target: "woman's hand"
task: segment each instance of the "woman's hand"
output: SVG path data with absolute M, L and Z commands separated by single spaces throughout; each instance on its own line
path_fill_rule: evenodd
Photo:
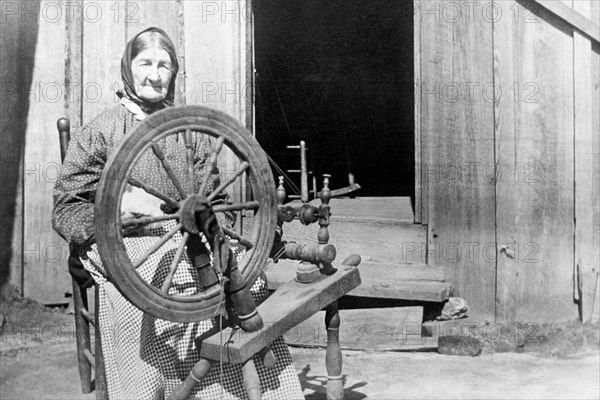
M 121 219 L 132 218 L 137 218 L 145 216 L 160 216 L 164 214 L 160 207 L 161 207 L 162 201 L 156 197 L 137 187 L 132 187 L 131 190 L 127 190 L 123 195 L 121 206 Z M 145 228 L 152 229 L 156 229 L 162 227 L 162 222 L 156 222 L 145 226 Z

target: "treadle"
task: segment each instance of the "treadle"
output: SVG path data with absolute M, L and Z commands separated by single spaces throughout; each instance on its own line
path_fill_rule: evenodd
M 362 284 L 348 293 L 349 296 L 396 299 L 435 302 L 444 302 L 450 297 L 452 290 L 451 285 L 443 280 L 443 268 L 419 264 L 415 265 L 392 265 L 367 261 L 360 264 Z M 276 289 L 294 277 L 297 262 L 285 260 L 280 260 L 277 264 L 270 263 L 266 271 L 268 287 L 271 291 Z
M 201 347 L 201 357 L 213 360 L 222 360 L 229 363 L 243 363 L 274 340 L 313 315 L 348 292 L 361 284 L 361 277 L 357 267 L 340 265 L 336 273 L 317 282 L 308 284 L 302 284 L 292 280 L 283 285 L 257 308 L 264 321 L 264 326 L 259 332 L 247 333 L 237 329 L 228 328 L 223 330 L 222 334 L 216 333 L 203 341 Z M 221 337 L 225 348 L 221 355 Z

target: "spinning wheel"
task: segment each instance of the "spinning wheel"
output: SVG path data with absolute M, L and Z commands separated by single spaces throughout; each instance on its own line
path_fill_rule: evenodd
M 252 135 L 234 119 L 220 112 L 197 105 L 163 110 L 148 117 L 121 144 L 108 161 L 98 187 L 95 207 L 97 244 L 106 270 L 111 281 L 130 302 L 152 316 L 178 322 L 199 321 L 213 316 L 219 312 L 221 300 L 220 291 L 221 273 L 228 278 L 232 298 L 242 321 L 254 318 L 256 311 L 251 298 L 245 283 L 252 283 L 264 269 L 273 241 L 277 219 L 275 188 L 266 156 Z M 125 219 L 121 217 L 121 202 L 128 183 L 164 201 L 166 215 Z M 124 237 L 129 230 L 168 220 L 176 222 L 175 226 L 136 259 L 131 259 L 127 252 Z M 182 236 L 165 280 L 154 285 L 143 279 L 138 270 L 148 259 L 179 232 Z M 170 289 L 185 250 L 199 276 L 199 289 L 190 296 L 176 295 Z M 143 157 L 151 158 L 163 168 L 161 172 L 173 185 L 173 191 L 161 190 L 149 183 L 135 178 L 134 169 Z M 253 225 L 248 234 L 240 235 L 219 223 L 214 213 L 254 210 Z M 209 179 L 225 147 L 240 161 L 227 171 L 228 179 L 222 179 L 218 187 L 211 189 Z M 215 204 L 223 190 L 229 190 L 239 182 L 244 182 L 251 190 L 254 200 L 227 204 Z M 204 163 L 205 176 L 199 179 L 194 152 L 195 146 L 202 140 L 211 142 L 213 152 Z M 229 237 L 247 249 L 243 259 L 236 265 L 230 246 Z M 172 155 L 164 153 L 169 142 L 181 147 L 180 161 L 177 165 Z M 200 241 L 199 232 L 203 232 L 212 253 L 212 268 L 205 244 Z M 255 322 L 247 325 L 248 330 L 260 329 L 262 322 Z
M 135 131 L 125 138 L 107 162 L 96 192 L 95 209 L 96 238 L 100 255 L 109 278 L 124 297 L 141 310 L 155 317 L 176 322 L 198 322 L 220 313 L 225 295 L 235 305 L 236 313 L 224 329 L 203 340 L 199 359 L 188 376 L 171 394 L 169 399 L 185 399 L 216 361 L 240 364 L 247 394 L 252 400 L 261 398 L 260 383 L 253 359 L 259 353 L 267 369 L 276 363 L 270 347 L 273 340 L 321 309 L 326 308 L 328 398 L 340 400 L 343 396 L 341 351 L 338 334 L 340 320 L 336 300 L 360 284 L 359 255 L 350 256 L 336 269 L 332 264 L 336 256 L 335 247 L 329 243 L 330 198 L 329 179 L 325 176 L 322 191 L 317 194 L 322 204 L 317 207 L 309 204 L 285 205 L 286 194 L 281 180 L 276 191 L 267 157 L 252 135 L 235 120 L 223 113 L 199 106 L 164 109 L 146 118 Z M 246 283 L 251 284 L 267 266 L 269 256 L 303 261 L 297 269 L 297 279 L 281 287 L 257 308 Z M 122 217 L 122 199 L 131 186 L 161 200 L 162 215 Z M 318 223 L 320 227 L 316 245 L 307 245 L 283 242 L 278 225 L 297 219 L 304 224 Z M 153 229 L 153 224 L 171 223 L 139 256 L 128 254 L 128 236 L 139 229 Z M 240 234 L 218 221 L 217 213 L 242 212 L 253 210 L 252 226 L 243 225 L 244 233 Z M 166 245 L 173 253 L 161 279 L 149 279 L 141 271 L 154 262 Z M 180 291 L 181 264 L 189 259 L 186 269 L 195 280 L 192 291 Z M 222 194 L 235 188 L 241 193 L 251 193 L 252 198 L 231 202 Z M 224 178 L 216 165 L 224 158 L 230 162 Z M 243 258 L 238 261 L 232 249 L 236 246 L 246 249 Z M 234 341 L 237 328 L 252 333 Z M 139 169 L 151 168 L 144 181 L 138 174 Z M 216 174 L 222 175 L 217 185 Z

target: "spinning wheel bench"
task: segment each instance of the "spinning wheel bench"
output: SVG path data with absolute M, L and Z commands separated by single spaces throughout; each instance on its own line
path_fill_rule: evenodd
M 360 276 L 355 264 L 360 262 L 359 257 L 349 257 L 333 275 L 325 276 L 320 280 L 309 284 L 292 281 L 282 286 L 257 308 L 264 321 L 264 327 L 256 332 L 244 332 L 240 329 L 229 327 L 213 335 L 202 341 L 200 354 L 202 359 L 194 368 L 177 393 L 173 393 L 170 399 L 185 399 L 195 385 L 208 371 L 214 360 L 243 365 L 244 382 L 250 399 L 260 399 L 260 385 L 252 357 L 259 353 L 266 367 L 272 367 L 275 361 L 268 352 L 268 346 L 274 340 L 324 308 L 326 312 L 325 322 L 327 330 L 326 369 L 328 374 L 327 391 L 327 399 L 343 399 L 342 361 L 339 337 L 340 319 L 336 300 L 360 284 Z
M 148 117 L 120 143 L 108 160 L 96 191 L 95 220 L 98 250 L 109 279 L 125 298 L 141 310 L 157 318 L 184 323 L 199 321 L 228 313 L 228 321 L 200 338 L 200 359 L 183 383 L 171 393 L 169 399 L 186 399 L 216 361 L 242 364 L 243 381 L 250 399 L 260 399 L 262 391 L 252 356 L 259 354 L 266 367 L 274 366 L 276 360 L 269 346 L 275 339 L 324 308 L 326 312 L 327 337 L 326 364 L 329 377 L 327 387 L 328 399 L 343 399 L 342 362 L 338 331 L 340 323 L 336 300 L 360 284 L 359 255 L 350 256 L 336 269 L 332 264 L 336 256 L 336 248 L 329 243 L 330 193 L 328 175 L 324 180 L 319 208 L 306 203 L 295 207 L 284 205 L 286 197 L 282 179 L 276 191 L 266 156 L 252 135 L 235 120 L 223 113 L 203 107 L 189 106 L 163 110 Z M 281 287 L 257 308 L 249 291 L 250 286 L 266 268 L 268 257 L 300 260 L 295 279 Z M 123 195 L 132 185 L 163 201 L 162 216 L 123 217 L 120 212 Z M 174 227 L 136 259 L 131 259 L 126 250 L 124 239 L 129 233 L 152 224 L 174 219 Z M 181 232 L 181 238 L 163 281 L 150 283 L 137 270 L 174 236 Z M 282 224 L 298 218 L 303 224 L 319 223 L 317 243 L 310 245 L 282 242 Z M 197 277 L 196 294 L 182 296 L 176 291 L 175 276 L 185 253 Z M 172 183 L 172 190 L 160 189 L 136 177 L 136 169 L 141 160 L 149 160 L 161 166 L 162 179 Z M 253 210 L 253 224 L 247 234 L 222 225 L 217 217 L 218 212 L 242 212 Z M 209 177 L 218 172 L 217 163 L 224 148 L 237 159 L 236 170 L 215 188 L 210 187 Z M 241 181 L 251 200 L 229 203 L 220 201 L 225 190 Z M 210 143 L 212 153 L 198 165 L 196 150 L 200 143 Z M 244 256 L 238 263 L 233 248 L 242 245 L 245 249 Z M 198 176 L 198 168 L 204 171 L 204 177 Z

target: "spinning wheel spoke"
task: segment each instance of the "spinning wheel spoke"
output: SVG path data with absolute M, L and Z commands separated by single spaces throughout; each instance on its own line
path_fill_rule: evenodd
M 251 201 L 247 202 L 241 203 L 222 205 L 215 205 L 213 208 L 214 212 L 238 211 L 250 209 L 257 209 L 260 207 L 260 203 L 257 201 Z
M 161 247 L 169 240 L 182 228 L 182 224 L 180 222 L 166 234 L 156 243 L 152 246 L 143 254 L 138 259 L 135 263 L 133 267 L 135 269 L 139 268 L 147 259 Z
M 189 193 L 195 193 L 195 184 L 194 161 L 194 151 L 193 147 L 191 129 L 188 127 L 185 132 L 184 139 L 185 139 L 186 155 L 186 159 L 188 178 Z
M 187 242 L 190 236 L 189 232 L 184 232 L 182 240 L 178 247 L 170 266 L 169 272 L 162 286 L 161 290 L 165 295 L 168 294 L 168 291 L 171 286 L 172 280 L 179 265 L 184 250 Z
M 167 215 L 155 216 L 133 217 L 123 218 L 121 225 L 123 229 L 131 228 L 135 228 L 147 225 L 154 223 L 159 222 L 175 219 L 179 219 L 179 215 L 175 214 L 169 214 Z
M 238 234 L 234 231 L 230 229 L 223 227 L 223 232 L 227 235 L 233 239 L 237 240 L 239 243 L 246 247 L 247 251 L 253 248 L 254 247 L 254 243 L 249 240 Z
M 154 153 L 161 162 L 162 165 L 171 180 L 177 189 L 182 199 L 186 198 L 187 194 L 186 190 L 185 190 L 177 177 L 174 172 L 163 151 L 158 144 L 159 143 L 154 142 L 151 146 L 154 152 Z
M 222 149 L 224 142 L 224 137 L 220 136 L 217 141 L 214 149 L 208 164 L 208 168 L 198 194 L 203 195 L 209 180 L 212 173 L 215 168 L 217 162 L 217 158 Z
M 169 204 L 175 210 L 179 208 L 179 204 L 176 200 L 165 194 L 160 191 L 152 186 L 144 183 L 133 177 L 130 177 L 126 180 L 132 185 L 142 189 L 148 193 L 155 196 L 155 197 L 159 198 Z
M 223 183 L 218 187 L 207 197 L 208 201 L 211 201 L 218 195 L 226 188 L 230 185 L 241 175 L 242 175 L 249 166 L 248 162 L 243 162 L 240 166 L 240 170 L 236 172 L 233 176 Z

